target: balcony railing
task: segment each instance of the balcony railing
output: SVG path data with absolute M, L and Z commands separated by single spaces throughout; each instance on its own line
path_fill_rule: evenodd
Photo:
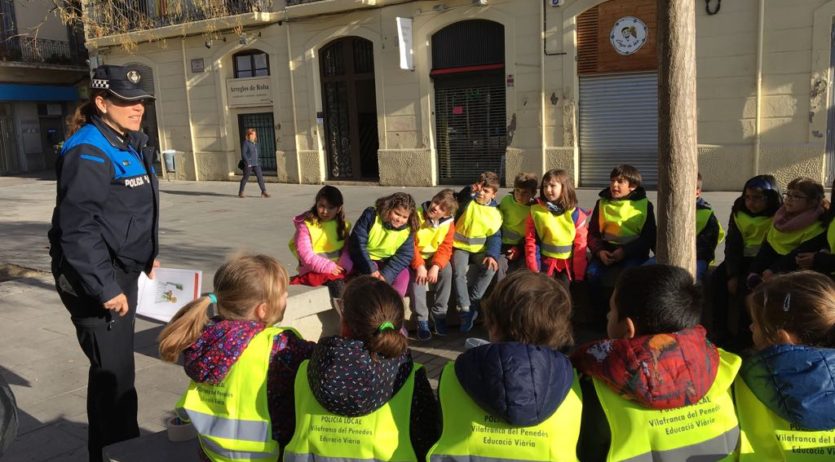
M 287 0 L 287 6 L 292 6 L 310 3 L 314 3 L 319 2 L 324 0 Z
M 86 3 L 87 25 L 88 37 L 95 38 L 198 21 L 255 12 L 267 12 L 272 10 L 273 0 L 209 0 L 205 1 L 189 0 L 147 1 L 92 0 Z
M 82 46 L 74 46 L 68 41 L 64 41 L 16 36 L 0 41 L 0 61 L 67 65 L 86 66 L 85 62 L 88 57 L 87 50 Z

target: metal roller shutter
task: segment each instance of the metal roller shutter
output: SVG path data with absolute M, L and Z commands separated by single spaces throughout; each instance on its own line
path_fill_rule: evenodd
M 657 89 L 657 73 L 642 73 L 595 76 L 580 76 L 579 129 L 580 163 L 580 186 L 604 186 L 608 184 L 611 169 L 619 164 L 630 164 L 641 170 L 644 186 L 653 187 L 657 184 L 657 132 L 658 128 Z
M 443 184 L 467 184 L 475 181 L 482 172 L 491 171 L 501 175 L 501 166 L 507 145 L 505 121 L 505 89 L 501 74 L 498 74 L 494 79 L 472 78 L 457 82 L 450 79 L 437 79 L 435 92 L 436 114 L 437 148 L 439 163 L 439 181 Z

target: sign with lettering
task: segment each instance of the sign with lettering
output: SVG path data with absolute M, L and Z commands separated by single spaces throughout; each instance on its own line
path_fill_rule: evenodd
M 271 91 L 271 77 L 255 77 L 253 78 L 236 78 L 227 80 L 227 102 L 229 107 L 258 106 L 271 105 L 273 101 Z
M 617 52 L 622 55 L 631 55 L 640 49 L 647 41 L 648 29 L 645 23 L 641 20 L 632 16 L 626 16 L 616 21 L 610 32 L 610 40 L 612 45 Z

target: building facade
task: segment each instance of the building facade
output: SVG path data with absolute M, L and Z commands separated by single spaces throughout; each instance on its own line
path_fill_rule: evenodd
M 0 0 L 0 175 L 21 173 L 52 168 L 56 154 L 56 148 L 65 137 L 65 119 L 79 99 L 79 89 L 87 88 L 89 76 L 84 36 L 80 28 L 67 27 L 54 16 L 45 14 L 52 3 L 46 0 Z
M 157 97 L 148 130 L 158 136 L 160 149 L 177 153 L 172 177 L 191 180 L 222 180 L 234 178 L 245 128 L 257 129 L 265 171 L 279 181 L 304 184 L 349 179 L 389 185 L 464 184 L 486 169 L 500 172 L 509 183 L 518 172 L 565 168 L 581 187 L 607 184 L 609 170 L 619 162 L 638 165 L 650 186 L 657 179 L 657 78 L 655 0 L 351 0 L 226 2 L 226 9 L 197 21 L 180 21 L 164 14 L 164 2 L 136 3 L 152 20 L 125 33 L 88 37 L 87 44 L 97 63 L 141 65 L 152 77 L 148 82 Z M 699 165 L 706 189 L 737 189 L 755 173 L 773 173 L 783 184 L 800 175 L 831 182 L 834 150 L 832 74 L 835 0 L 738 0 L 731 2 L 696 2 Z M 120 44 L 126 37 L 133 42 L 129 52 Z

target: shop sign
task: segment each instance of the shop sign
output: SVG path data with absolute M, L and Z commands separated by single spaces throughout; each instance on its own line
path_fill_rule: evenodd
M 617 52 L 622 55 L 631 55 L 640 49 L 647 41 L 648 30 L 646 24 L 638 18 L 631 16 L 625 16 L 616 21 L 610 33 L 610 40 L 612 45 Z
M 229 107 L 248 106 L 259 106 L 272 104 L 271 83 L 271 77 L 238 78 L 227 79 L 227 101 Z

